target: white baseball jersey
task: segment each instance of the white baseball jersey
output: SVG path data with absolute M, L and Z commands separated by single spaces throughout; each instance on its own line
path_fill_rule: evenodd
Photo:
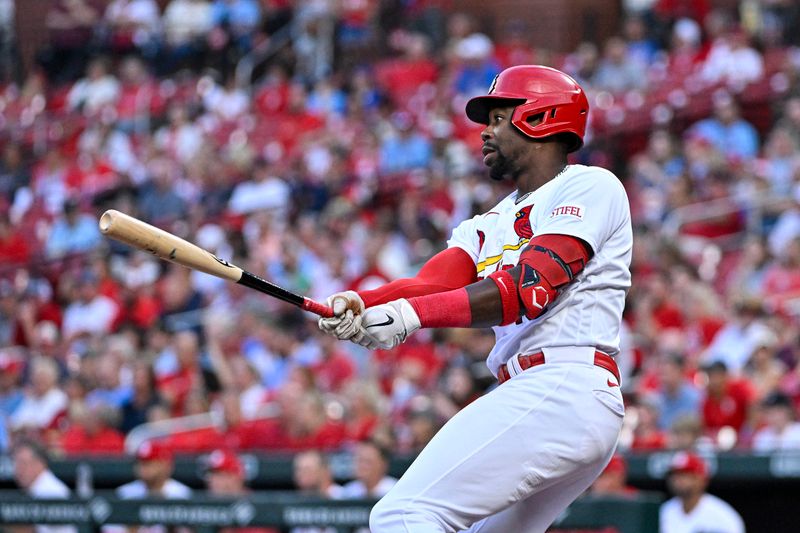
M 153 498 L 176 499 L 190 499 L 192 495 L 192 490 L 187 486 L 174 479 L 170 478 L 165 483 L 160 493 L 156 494 L 150 492 L 147 486 L 143 481 L 138 479 L 120 486 L 116 490 L 116 495 L 122 499 L 138 499 Z M 127 526 L 121 525 L 112 524 L 102 527 L 102 533 L 128 533 L 132 530 Z M 141 526 L 135 529 L 137 533 L 165 533 L 168 528 L 158 525 L 152 525 L 150 526 Z
M 28 493 L 32 498 L 51 499 L 69 498 L 71 493 L 68 487 L 49 470 L 45 470 L 37 477 L 28 489 Z M 36 533 L 77 533 L 77 527 L 66 525 L 36 525 L 34 529 Z
M 123 499 L 141 499 L 151 497 L 159 497 L 169 499 L 189 499 L 192 495 L 191 488 L 171 478 L 166 481 L 160 494 L 152 494 L 142 480 L 136 480 L 118 487 L 116 490 L 117 495 Z
M 660 533 L 745 533 L 745 528 L 742 519 L 739 515 L 729 504 L 717 497 L 709 494 L 704 494 L 693 510 L 688 514 L 684 512 L 682 501 L 677 498 L 670 499 L 661 506 L 660 513 Z
M 454 229 L 447 247 L 460 247 L 474 259 L 480 279 L 498 270 L 515 266 L 522 251 L 533 236 L 552 234 L 570 235 L 581 239 L 591 246 L 594 256 L 544 313 L 534 320 L 523 318 L 515 324 L 494 328 L 497 341 L 487 360 L 490 370 L 496 374 L 499 367 L 515 354 L 532 354 L 547 348 L 578 346 L 591 346 L 615 356 L 619 349 L 619 329 L 626 293 L 632 280 L 629 269 L 632 250 L 632 233 L 629 203 L 623 186 L 613 173 L 601 168 L 578 165 L 570 165 L 552 180 L 532 192 L 519 197 L 517 192 L 510 194 L 488 212 L 463 222 Z

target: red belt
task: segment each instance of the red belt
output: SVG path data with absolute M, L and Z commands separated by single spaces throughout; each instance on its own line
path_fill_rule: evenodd
M 612 373 L 616 378 L 618 383 L 620 383 L 620 377 L 618 368 L 614 358 L 600 351 L 595 351 L 594 358 L 594 365 L 602 368 Z M 517 358 L 523 371 L 528 369 L 546 363 L 544 353 L 540 352 L 529 355 L 521 355 Z M 498 371 L 498 380 L 501 384 L 511 378 L 506 364 L 502 364 Z

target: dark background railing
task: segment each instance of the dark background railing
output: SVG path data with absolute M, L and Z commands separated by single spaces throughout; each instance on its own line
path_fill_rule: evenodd
M 743 516 L 749 532 L 792 533 L 797 531 L 798 517 L 796 502 L 800 500 L 800 452 L 786 452 L 764 455 L 733 453 L 704 455 L 712 473 L 712 479 L 709 490 L 732 504 Z M 645 520 L 666 497 L 665 475 L 671 452 L 627 455 L 629 484 L 645 491 L 643 500 L 636 498 L 629 500 L 633 510 L 643 501 L 646 505 L 635 512 L 631 510 L 623 511 L 618 507 L 600 505 L 588 500 L 570 508 L 564 527 L 578 527 L 576 517 L 620 516 L 632 513 L 632 520 Z M 249 487 L 258 491 L 251 497 L 256 501 L 277 505 L 290 500 L 306 504 L 307 500 L 296 500 L 300 496 L 276 492 L 293 489 L 291 456 L 244 454 L 242 458 Z M 54 473 L 72 487 L 76 486 L 78 475 L 89 476 L 97 494 L 114 494 L 109 490 L 134 479 L 134 461 L 130 458 L 107 458 L 94 457 L 56 460 L 51 466 Z M 185 456 L 176 459 L 173 477 L 194 488 L 203 488 L 203 456 Z M 330 455 L 331 468 L 337 481 L 352 479 L 352 456 L 348 453 Z M 0 455 L 0 488 L 14 489 L 12 464 L 9 457 Z M 414 457 L 394 457 L 389 473 L 400 477 Z M 596 520 L 591 527 L 621 526 Z M 619 531 L 646 532 L 650 529 L 619 529 Z M 355 505 L 351 502 L 339 502 L 333 507 Z M 11 501 L 2 496 L 0 502 Z M 613 499 L 613 506 L 621 503 Z M 322 507 L 332 502 L 326 501 Z
M 366 526 L 373 501 L 365 500 L 333 501 L 307 498 L 295 494 L 263 492 L 236 499 L 194 497 L 190 500 L 123 500 L 101 493 L 84 500 L 33 500 L 16 492 L 3 491 L 0 495 L 0 523 L 74 524 L 83 532 L 95 531 L 105 524 L 145 525 L 153 524 L 189 526 L 198 531 L 213 531 L 221 528 L 267 526 L 285 529 L 300 527 L 328 526 L 344 533 Z M 556 527 L 597 531 L 603 531 L 609 528 L 620 533 L 644 533 L 657 531 L 659 496 L 641 495 L 634 498 L 584 498 L 575 503 L 560 517 Z

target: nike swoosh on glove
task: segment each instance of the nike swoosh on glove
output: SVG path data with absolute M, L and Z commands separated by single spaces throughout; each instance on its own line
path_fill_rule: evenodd
M 370 349 L 391 349 L 404 342 L 409 335 L 422 327 L 419 318 L 412 306 L 406 299 L 400 299 L 387 303 L 367 308 L 362 315 L 361 327 L 359 333 L 350 340 Z
M 318 321 L 318 327 L 324 332 L 341 340 L 349 340 L 359 332 L 361 324 L 361 315 L 365 308 L 364 303 L 360 296 L 354 291 L 346 291 L 331 295 L 326 301 L 327 305 L 333 309 L 334 316 L 329 318 L 320 318 Z

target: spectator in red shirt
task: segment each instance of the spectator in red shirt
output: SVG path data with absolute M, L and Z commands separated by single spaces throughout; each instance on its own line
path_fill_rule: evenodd
M 299 83 L 293 83 L 289 88 L 286 112 L 275 117 L 272 126 L 275 138 L 283 147 L 286 153 L 295 154 L 295 150 L 303 145 L 303 141 L 314 133 L 322 129 L 325 123 L 323 118 L 308 111 L 306 107 L 307 93 L 303 85 Z
M 641 402 L 636 411 L 638 414 L 637 424 L 634 430 L 634 438 L 630 448 L 634 450 L 647 451 L 664 449 L 667 445 L 667 437 L 666 433 L 659 429 L 658 423 L 659 419 L 659 412 L 657 404 L 650 399 L 646 399 Z
M 670 51 L 666 66 L 665 81 L 673 80 L 679 82 L 696 72 L 701 65 L 706 53 L 701 47 L 701 40 L 702 34 L 700 26 L 696 21 L 688 18 L 681 18 L 674 24 L 671 38 Z
M 534 50 L 530 42 L 531 33 L 522 19 L 511 19 L 507 24 L 504 32 L 499 36 L 499 40 L 496 44 L 494 55 L 503 69 L 507 68 L 514 65 L 531 64 L 537 63 Z
M 653 326 L 658 330 L 673 328 L 683 328 L 685 324 L 684 314 L 682 310 L 676 302 L 671 292 L 672 286 L 672 282 L 667 272 L 650 277 L 647 294 L 650 306 L 643 305 L 642 308 L 649 307 L 650 313 L 650 318 L 653 322 Z
M 438 66 L 430 55 L 430 43 L 427 37 L 418 33 L 397 32 L 390 41 L 404 54 L 399 58 L 385 61 L 376 66 L 376 79 L 381 89 L 387 92 L 397 107 L 407 107 L 415 94 L 427 84 L 435 84 L 438 79 L 439 72 Z
M 282 65 L 276 64 L 269 67 L 263 79 L 260 87 L 256 92 L 253 98 L 254 102 L 254 108 L 263 115 L 271 117 L 277 115 L 285 110 L 288 103 L 290 86 L 288 80 L 288 74 Z
M 345 426 L 346 438 L 348 442 L 359 442 L 368 438 L 381 420 L 381 394 L 376 382 L 360 380 L 349 384 L 345 391 L 345 397 L 347 412 L 345 419 Z
M 708 0 L 657 0 L 654 4 L 654 11 L 661 17 L 666 20 L 675 20 L 682 17 L 689 17 L 698 22 L 702 22 L 712 9 Z
M 723 427 L 731 427 L 739 434 L 747 420 L 754 395 L 752 385 L 744 379 L 735 379 L 731 377 L 725 364 L 720 361 L 716 361 L 708 366 L 705 370 L 708 377 L 706 396 L 702 407 L 703 419 L 706 431 L 714 437 Z
M 325 404 L 321 396 L 311 388 L 306 390 L 298 381 L 289 381 L 279 390 L 276 400 L 281 412 L 277 418 L 263 421 L 259 426 L 258 433 L 260 438 L 259 447 L 275 450 L 287 450 L 295 451 L 313 449 L 330 450 L 338 448 L 344 441 L 345 433 L 345 426 L 340 420 L 329 417 Z
M 591 494 L 599 496 L 635 497 L 638 493 L 637 489 L 627 484 L 627 463 L 621 455 L 615 454 L 606 467 L 590 488 Z
M 147 121 L 151 115 L 156 116 L 162 115 L 164 111 L 164 101 L 155 82 L 149 79 L 144 63 L 140 59 L 133 57 L 128 57 L 121 63 L 119 70 L 121 85 L 121 90 L 116 105 L 117 119 L 116 124 L 118 128 L 129 133 L 134 132 L 139 132 L 147 126 Z
M 28 241 L 20 232 L 18 226 L 15 230 L 5 212 L 0 215 L 0 262 L 3 266 L 18 265 L 26 263 L 30 258 L 30 250 Z
M 788 305 L 800 295 L 800 238 L 795 238 L 789 242 L 778 258 L 778 262 L 774 263 L 766 269 L 763 279 L 762 292 L 768 303 L 777 308 Z
M 229 449 L 246 450 L 263 448 L 266 439 L 273 426 L 272 421 L 263 419 L 246 419 L 243 415 L 239 391 L 230 390 L 222 394 L 218 402 L 222 410 L 223 420 L 222 426 L 219 430 L 221 438 Z
M 316 384 L 323 392 L 338 392 L 356 375 L 356 370 L 355 365 L 348 354 L 344 351 L 341 343 L 336 343 L 334 338 L 325 336 L 325 338 L 318 338 L 322 348 L 319 360 L 312 367 L 312 371 L 315 377 Z
M 298 450 L 313 449 L 331 450 L 339 447 L 344 439 L 344 425 L 339 421 L 328 417 L 323 399 L 319 394 L 308 394 L 301 398 L 296 414 L 291 420 L 287 420 L 288 424 L 287 428 L 289 448 Z
M 200 349 L 198 337 L 193 331 L 183 331 L 175 334 L 173 343 L 175 359 L 178 367 L 172 372 L 158 379 L 158 389 L 160 394 L 170 405 L 175 415 L 182 415 L 186 408 L 186 401 L 190 391 L 203 384 L 202 372 L 200 366 Z
M 118 455 L 124 452 L 124 435 L 113 427 L 118 418 L 118 410 L 99 403 L 90 407 L 83 403 L 75 403 L 69 407 L 69 416 L 70 426 L 63 434 L 61 440 L 61 446 L 67 455 Z

